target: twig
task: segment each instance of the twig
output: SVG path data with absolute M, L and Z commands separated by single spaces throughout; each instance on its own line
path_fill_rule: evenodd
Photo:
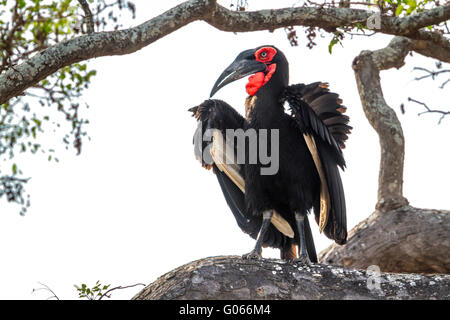
M 443 89 L 446 84 L 450 82 L 450 78 L 448 79 L 444 82 L 441 84 L 440 88 Z
M 429 73 L 425 75 L 420 77 L 416 77 L 414 80 L 418 81 L 426 78 L 431 77 L 433 81 L 439 74 L 450 72 L 450 69 L 435 71 L 431 71 L 425 68 L 419 67 L 414 67 L 413 70 L 418 70 L 423 71 L 427 73 Z M 442 83 L 439 87 L 439 88 L 443 89 L 445 85 L 449 82 L 450 82 L 450 79 L 448 79 Z
M 443 73 L 450 72 L 450 70 L 443 70 L 435 71 L 431 71 L 425 68 L 419 67 L 414 67 L 413 70 L 417 70 L 424 71 L 428 73 L 427 75 L 420 77 L 414 79 L 417 80 L 421 80 L 425 78 L 430 77 L 434 80 L 436 76 Z
M 94 31 L 94 23 L 92 13 L 86 0 L 78 0 L 85 14 L 85 18 L 87 27 L 87 33 L 93 33 Z
M 60 300 L 58 296 L 46 285 L 42 283 L 38 282 L 41 285 L 45 287 L 43 288 L 41 288 L 33 289 L 32 292 L 33 293 L 40 290 L 46 290 L 48 291 L 53 295 L 49 297 L 46 299 L 49 300 L 53 298 L 57 299 L 55 300 Z
M 145 284 L 141 283 L 137 283 L 137 284 L 126 286 L 120 286 L 112 288 L 108 290 L 103 294 L 102 295 L 98 300 L 103 300 L 101 299 L 105 297 L 110 298 L 110 294 L 108 297 L 108 293 L 109 293 L 115 290 L 121 289 L 125 289 L 135 287 L 141 285 L 141 286 L 145 286 Z
M 418 112 L 418 116 L 419 116 L 426 113 L 437 113 L 442 114 L 438 122 L 439 125 L 445 116 L 450 114 L 450 111 L 446 111 L 430 109 L 425 103 L 418 101 L 409 97 L 408 96 L 408 101 L 410 101 L 421 105 L 427 110 L 419 113 Z
M 17 182 L 22 183 L 26 183 L 31 179 L 29 178 L 19 178 L 11 176 L 1 176 L 0 178 L 0 182 L 3 183 L 3 182 L 10 183 Z M 5 125 L 7 124 L 3 125 L 1 126 L 7 126 Z
M 363 32 L 364 33 L 357 33 L 347 32 L 347 34 L 351 36 L 353 39 L 353 36 L 361 36 L 370 37 L 378 33 L 376 32 L 374 32 L 367 34 Z

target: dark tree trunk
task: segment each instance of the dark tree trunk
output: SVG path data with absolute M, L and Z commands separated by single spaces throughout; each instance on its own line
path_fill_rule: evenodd
M 289 263 L 279 260 L 266 259 L 258 261 L 244 260 L 240 257 L 232 256 L 224 256 L 201 259 L 182 266 L 162 276 L 144 289 L 133 298 L 137 300 L 164 299 L 249 299 L 253 300 L 266 299 L 450 299 L 450 275 L 430 275 L 378 273 L 318 264 L 307 266 Z

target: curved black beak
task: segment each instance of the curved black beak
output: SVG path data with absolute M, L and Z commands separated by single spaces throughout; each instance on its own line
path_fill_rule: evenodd
M 210 98 L 219 90 L 223 87 L 232 82 L 242 78 L 249 75 L 259 72 L 266 71 L 266 66 L 264 63 L 251 59 L 240 58 L 240 54 L 237 59 L 229 66 L 225 70 L 220 76 L 217 80 L 212 89 L 210 94 Z

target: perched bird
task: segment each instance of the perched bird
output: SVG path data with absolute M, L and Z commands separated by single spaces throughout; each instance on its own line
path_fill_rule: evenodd
M 348 125 L 349 117 L 343 114 L 346 110 L 337 94 L 330 92 L 326 83 L 319 82 L 289 86 L 289 66 L 285 55 L 274 46 L 267 45 L 244 51 L 224 71 L 213 86 L 210 98 L 221 88 L 234 81 L 250 75 L 246 88 L 248 96 L 245 102 L 245 118 L 224 101 L 211 99 L 190 110 L 198 121 L 198 127 L 194 136 L 195 156 L 201 161 L 204 167 L 213 169 L 228 204 L 240 228 L 256 240 L 255 248 L 243 258 L 258 259 L 262 257 L 262 247 L 272 247 L 280 249 L 282 259 L 306 263 L 318 261 L 307 215 L 312 209 L 320 231 L 339 244 L 344 244 L 347 238 L 345 197 L 338 167 L 344 169 L 345 165 L 342 150 L 352 128 Z M 270 173 L 267 157 L 261 157 L 264 148 L 277 165 Z M 245 140 L 245 158 L 241 156 L 242 148 L 235 144 L 239 140 Z M 252 151 L 260 158 L 252 161 Z M 257 139 L 251 139 L 252 133 L 257 133 Z

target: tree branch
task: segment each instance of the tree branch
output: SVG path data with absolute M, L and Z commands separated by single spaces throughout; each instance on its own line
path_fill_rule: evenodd
M 445 299 L 450 299 L 450 275 L 395 274 L 381 273 L 375 266 L 366 271 L 353 269 L 346 269 L 327 265 L 315 264 L 309 266 L 289 263 L 279 260 L 265 259 L 258 261 L 232 257 L 213 257 L 195 261 L 180 267 L 162 276 L 145 288 L 132 299 L 136 300 L 209 299 L 247 300 L 278 299 L 276 300 L 333 299 Z
M 349 231 L 347 244 L 343 246 L 333 244 L 319 254 L 319 261 L 323 263 L 351 268 L 365 269 L 372 265 L 378 265 L 382 272 L 433 273 L 450 273 L 450 240 L 448 236 L 448 231 L 450 227 L 450 211 L 414 208 L 409 205 L 392 211 L 382 212 L 376 211 Z
M 263 10 L 251 12 L 247 11 L 232 11 L 216 4 L 211 16 L 206 16 L 202 19 L 222 31 L 239 32 L 270 30 L 288 26 L 295 26 L 318 27 L 330 32 L 334 32 L 338 27 L 356 27 L 358 23 L 367 25 L 367 20 L 371 17 L 379 14 L 380 21 L 380 25 L 375 27 L 377 32 L 394 35 L 401 35 L 421 39 L 424 35 L 416 31 L 429 25 L 438 24 L 450 19 L 450 4 L 419 13 L 400 18 L 386 15 L 382 15 L 376 12 L 362 9 L 344 8 L 325 8 L 321 6 L 313 7 L 292 7 L 288 8 Z
M 411 38 L 415 40 L 411 44 L 410 49 L 415 51 L 425 56 L 437 59 L 444 62 L 450 63 L 450 41 L 443 35 L 439 33 L 435 32 L 430 32 L 422 30 L 417 31 L 417 37 L 413 36 Z
M 441 70 L 435 71 L 431 71 L 425 68 L 419 67 L 414 67 L 413 70 L 418 70 L 426 72 L 427 74 L 423 76 L 417 77 L 414 80 L 418 81 L 429 77 L 433 80 L 435 80 L 435 78 L 441 74 L 450 72 L 450 69 Z M 442 83 L 439 87 L 439 88 L 443 89 L 445 85 L 449 82 L 450 82 L 450 79 L 448 79 Z M 440 61 L 439 64 L 441 65 Z
M 61 68 L 81 61 L 96 57 L 128 54 L 136 51 L 173 32 L 181 27 L 199 19 L 213 9 L 214 2 L 205 0 L 192 0 L 183 3 L 148 21 L 136 27 L 124 30 L 93 33 L 62 42 L 39 53 L 22 63 L 3 72 L 0 76 L 0 104 L 4 103 L 11 98 L 20 94 L 26 89 Z
M 250 12 L 237 12 L 229 10 L 217 4 L 215 0 L 189 0 L 138 26 L 129 29 L 110 32 L 103 32 L 93 33 L 62 42 L 41 52 L 24 62 L 3 72 L 0 76 L 0 104 L 4 103 L 11 98 L 20 94 L 26 89 L 61 68 L 83 60 L 97 57 L 128 54 L 136 51 L 194 21 L 202 20 L 221 30 L 231 32 L 244 32 L 262 30 L 271 30 L 288 26 L 296 26 L 319 27 L 331 32 L 340 27 L 352 27 L 366 23 L 369 18 L 373 16 L 374 12 L 360 9 L 342 8 L 298 7 Z M 429 43 L 434 42 L 441 46 L 446 45 L 450 49 L 450 41 L 441 35 L 419 29 L 428 25 L 437 24 L 450 18 L 450 4 L 405 17 L 396 17 L 380 15 L 380 27 L 377 32 L 396 35 L 403 35 Z M 445 54 L 445 49 L 443 54 L 450 62 L 450 53 Z M 422 49 L 429 54 L 428 50 Z
M 433 81 L 437 75 L 438 76 L 440 74 L 450 72 L 450 69 L 446 70 L 431 71 L 425 68 L 419 67 L 414 67 L 413 70 L 418 70 L 423 71 L 427 73 L 426 75 L 419 77 L 417 77 L 413 80 L 421 80 L 430 77 L 431 77 Z
M 87 29 L 87 33 L 93 33 L 94 31 L 94 25 L 93 16 L 88 4 L 86 1 L 87 0 L 78 0 L 85 14 L 85 18 Z
M 379 136 L 381 149 L 381 159 L 378 184 L 378 196 L 377 209 L 385 211 L 409 204 L 403 195 L 404 135 L 399 121 L 393 109 L 388 106 L 383 95 L 380 82 L 380 71 L 394 67 L 399 68 L 404 64 L 404 58 L 408 53 L 411 40 L 403 37 L 395 37 L 386 48 L 374 51 L 364 51 L 354 60 L 353 65 L 362 104 L 367 118 Z
M 109 298 L 110 298 L 110 294 L 112 291 L 119 290 L 136 287 L 137 286 L 144 286 L 146 285 L 142 283 L 138 283 L 136 284 L 125 286 L 119 286 L 112 288 L 108 290 L 104 293 L 102 294 L 98 300 L 102 300 L 104 297 Z
M 446 115 L 450 115 L 450 111 L 446 111 L 431 109 L 423 102 L 421 102 L 412 98 L 408 97 L 408 101 L 410 101 L 421 105 L 427 110 L 419 113 L 418 114 L 419 116 L 426 113 L 437 113 L 441 114 L 441 116 L 438 122 L 439 125 Z

